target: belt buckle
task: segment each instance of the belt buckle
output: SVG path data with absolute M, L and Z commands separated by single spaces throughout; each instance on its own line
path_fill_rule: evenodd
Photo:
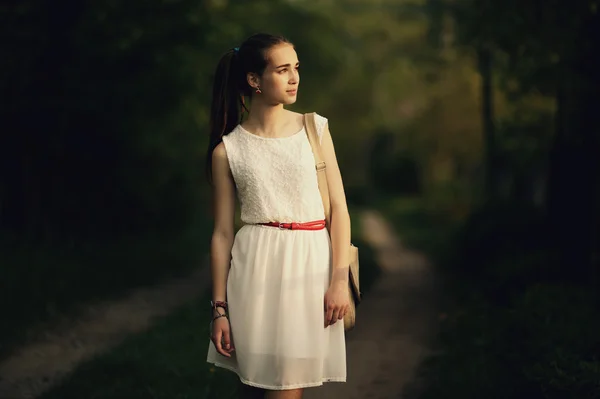
M 286 228 L 283 227 L 283 223 L 279 223 L 278 227 L 280 230 L 284 230 Z

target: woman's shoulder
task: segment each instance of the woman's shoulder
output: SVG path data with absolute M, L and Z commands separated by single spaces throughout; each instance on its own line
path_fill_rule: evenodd
M 222 141 L 214 148 L 213 153 L 213 159 L 221 159 L 219 160 L 227 159 L 227 153 L 225 143 Z

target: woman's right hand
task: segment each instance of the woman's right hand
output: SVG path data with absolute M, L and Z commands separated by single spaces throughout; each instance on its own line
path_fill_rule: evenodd
M 229 320 L 225 317 L 220 317 L 212 322 L 212 326 L 211 339 L 216 348 L 217 352 L 226 357 L 231 357 L 231 352 L 235 351 L 233 344 L 231 341 L 231 336 Z

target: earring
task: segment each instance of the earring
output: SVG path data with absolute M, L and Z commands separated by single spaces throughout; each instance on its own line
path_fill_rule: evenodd
M 262 93 L 260 89 L 260 88 L 257 87 L 255 92 L 258 94 Z

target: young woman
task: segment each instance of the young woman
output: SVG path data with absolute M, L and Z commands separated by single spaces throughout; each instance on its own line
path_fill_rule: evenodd
M 349 305 L 348 282 L 350 223 L 343 186 L 326 118 L 316 115 L 317 130 L 323 151 L 332 204 L 330 234 L 325 227 L 324 210 L 319 191 L 313 155 L 303 123 L 304 115 L 288 111 L 283 107 L 296 101 L 299 85 L 299 62 L 293 45 L 286 38 L 265 34 L 256 34 L 225 54 L 218 63 L 214 82 L 207 167 L 214 189 L 214 230 L 211 243 L 212 303 L 213 321 L 207 361 L 238 373 L 246 397 L 285 398 L 301 398 L 303 388 L 317 386 L 330 381 L 344 382 L 347 377 L 343 319 Z M 243 226 L 234 236 L 234 217 L 236 192 L 240 202 Z M 251 108 L 247 108 L 247 99 L 251 99 Z

